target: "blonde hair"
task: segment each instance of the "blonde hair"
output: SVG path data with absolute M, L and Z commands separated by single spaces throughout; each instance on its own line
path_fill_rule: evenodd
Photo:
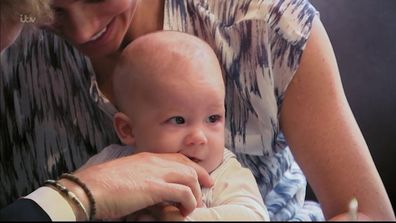
M 1 23 L 10 22 L 17 22 L 21 15 L 27 15 L 35 18 L 37 23 L 43 23 L 50 22 L 53 16 L 52 11 L 50 5 L 50 0 L 0 0 L 0 15 Z

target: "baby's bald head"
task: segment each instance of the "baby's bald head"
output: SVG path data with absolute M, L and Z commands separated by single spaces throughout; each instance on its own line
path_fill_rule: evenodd
M 119 111 L 123 111 L 132 104 L 136 103 L 136 99 L 144 100 L 148 93 L 161 89 L 162 86 L 176 88 L 181 85 L 196 84 L 213 84 L 224 91 L 224 86 L 220 67 L 216 55 L 208 44 L 196 37 L 183 33 L 171 31 L 162 31 L 145 35 L 136 39 L 124 49 L 113 76 L 114 102 Z

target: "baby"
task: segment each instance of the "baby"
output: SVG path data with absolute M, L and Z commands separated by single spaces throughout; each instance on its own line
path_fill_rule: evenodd
M 221 69 L 214 52 L 205 42 L 196 37 L 183 33 L 168 31 L 162 31 L 143 36 L 133 41 L 124 51 L 113 75 L 113 82 L 114 92 L 112 98 L 119 112 L 114 115 L 114 126 L 120 139 L 126 146 L 112 145 L 106 148 L 100 153 L 90 159 L 86 165 L 97 163 L 134 153 L 143 152 L 166 153 L 181 153 L 206 169 L 214 179 L 214 184 L 212 188 L 202 188 L 202 194 L 204 207 L 198 207 L 183 220 L 270 220 L 254 177 L 249 169 L 242 167 L 232 152 L 224 148 L 225 108 L 224 102 L 225 92 Z

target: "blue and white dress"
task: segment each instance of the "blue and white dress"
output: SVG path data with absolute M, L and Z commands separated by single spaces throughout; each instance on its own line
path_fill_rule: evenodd
M 312 19 L 319 14 L 307 0 L 165 0 L 163 29 L 185 32 L 199 37 L 209 43 L 217 55 L 224 73 L 226 85 L 226 147 L 235 153 L 242 164 L 251 169 L 256 179 L 272 220 L 324 220 L 319 204 L 305 201 L 306 179 L 292 156 L 279 126 L 279 113 L 285 91 L 297 69 L 311 29 Z M 23 32 L 17 42 L 1 56 L 0 99 L 0 119 L 1 123 L 0 160 L 0 207 L 33 190 L 49 178 L 54 178 L 63 172 L 76 170 L 91 156 L 110 144 L 119 142 L 111 125 L 111 116 L 116 110 L 103 96 L 98 88 L 90 61 L 67 43 L 53 34 L 40 30 Z

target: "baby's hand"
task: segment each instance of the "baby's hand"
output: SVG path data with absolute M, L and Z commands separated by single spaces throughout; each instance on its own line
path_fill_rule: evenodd
M 157 221 L 157 220 L 152 210 L 151 210 L 153 207 L 154 206 L 146 208 L 143 209 L 128 215 L 122 220 L 129 221 Z
M 164 204 L 160 206 L 161 210 L 159 211 L 160 215 L 159 217 L 159 221 L 184 221 L 185 217 L 181 214 L 179 209 L 176 206 L 168 204 Z

